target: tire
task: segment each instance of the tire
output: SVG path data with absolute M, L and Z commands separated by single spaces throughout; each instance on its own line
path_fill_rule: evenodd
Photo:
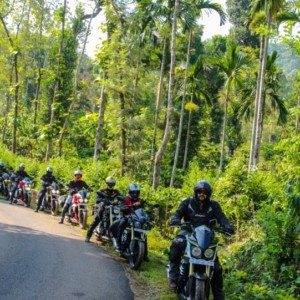
M 130 267 L 131 269 L 135 270 L 139 268 L 144 257 L 145 251 L 145 244 L 143 241 L 133 240 L 130 243 L 129 247 L 130 251 L 129 261 Z
M 58 202 L 54 200 L 52 200 L 51 210 L 51 214 L 54 216 L 57 216 L 58 212 Z
M 207 289 L 207 281 L 203 281 L 203 280 L 196 279 L 195 282 L 195 300 L 208 300 Z
M 24 197 L 26 203 L 25 206 L 28 207 L 30 207 L 31 199 L 30 195 L 27 193 L 26 194 L 25 192 Z
M 84 211 L 80 213 L 80 217 L 78 218 L 80 218 L 80 222 L 79 223 L 81 228 L 84 229 L 86 228 L 87 224 L 87 213 L 88 212 Z

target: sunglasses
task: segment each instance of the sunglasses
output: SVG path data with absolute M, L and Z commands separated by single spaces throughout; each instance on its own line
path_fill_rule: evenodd
M 203 194 L 207 195 L 207 193 L 206 189 L 199 189 L 201 190 L 197 190 L 197 194 Z

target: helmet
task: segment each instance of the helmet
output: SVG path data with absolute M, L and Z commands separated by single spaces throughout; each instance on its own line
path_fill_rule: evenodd
M 110 187 L 111 188 L 115 186 L 116 182 L 114 178 L 110 176 L 108 177 L 107 177 L 105 181 L 109 188 Z
M 135 183 L 131 183 L 129 186 L 128 191 L 130 196 L 134 198 L 135 198 L 139 197 L 140 193 L 140 188 L 139 184 Z
M 74 173 L 74 177 L 75 176 L 79 175 L 82 176 L 82 172 L 80 170 L 76 170 Z
M 199 190 L 204 189 L 208 192 L 207 193 L 208 198 L 211 196 L 212 192 L 212 188 L 209 182 L 205 180 L 201 180 L 197 182 L 194 187 L 194 190 L 195 196 Z
M 47 173 L 52 173 L 53 171 L 52 167 L 48 166 L 46 170 Z
M 24 170 L 25 168 L 25 164 L 23 163 L 22 162 L 19 166 L 19 170 Z

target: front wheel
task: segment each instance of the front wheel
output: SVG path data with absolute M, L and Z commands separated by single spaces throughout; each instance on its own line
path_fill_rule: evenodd
M 195 300 L 208 300 L 209 294 L 208 296 L 209 289 L 207 285 L 208 284 L 207 281 L 203 281 L 203 280 L 196 279 L 195 282 Z
M 80 221 L 79 219 L 80 227 L 83 229 L 85 229 L 87 225 L 87 211 L 81 211 L 80 214 Z
M 130 253 L 129 260 L 130 268 L 134 270 L 138 269 L 140 267 L 141 263 L 143 260 L 145 252 L 145 243 L 142 241 L 136 240 L 132 240 L 130 243 L 129 250 L 130 248 Z
M 58 202 L 56 200 L 52 200 L 51 203 L 51 213 L 54 217 L 55 216 L 58 214 Z

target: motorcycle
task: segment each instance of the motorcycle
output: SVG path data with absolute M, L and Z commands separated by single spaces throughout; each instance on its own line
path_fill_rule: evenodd
M 27 207 L 30 207 L 32 189 L 33 185 L 33 181 L 29 178 L 27 178 L 27 177 L 21 180 L 20 180 L 16 177 L 13 176 L 15 183 L 18 184 L 18 187 L 14 195 L 13 196 L 13 202 L 19 204 L 23 205 Z M 10 190 L 10 194 L 12 193 Z
M 0 190 L 3 195 L 6 199 L 7 200 L 9 199 L 11 186 L 12 184 L 12 180 L 11 182 L 10 175 L 7 173 L 3 173 L 1 177 L 0 178 Z
M 85 229 L 87 225 L 87 214 L 88 194 L 85 190 L 80 190 L 74 194 L 72 200 L 72 204 L 69 210 L 69 218 L 71 222 L 72 223 L 79 224 L 81 228 Z
M 176 291 L 180 299 L 203 300 L 208 300 L 210 292 L 210 282 L 213 275 L 215 263 L 217 256 L 218 240 L 215 236 L 215 232 L 219 232 L 227 235 L 231 235 L 220 228 L 215 227 L 216 221 L 213 219 L 209 226 L 203 225 L 194 227 L 187 223 L 181 224 L 181 228 L 184 229 L 189 228 L 191 232 L 186 238 L 187 244 L 185 251 L 180 264 L 180 274 Z M 167 274 L 169 274 L 169 266 L 167 266 Z
M 58 214 L 58 209 L 59 205 L 58 203 L 58 199 L 60 195 L 59 186 L 59 184 L 55 182 L 52 183 L 52 184 L 46 187 L 46 193 L 41 206 L 42 208 L 50 210 L 52 215 L 55 216 Z
M 131 269 L 135 270 L 139 268 L 145 256 L 147 249 L 147 239 L 146 237 L 148 232 L 152 226 L 149 215 L 141 208 L 134 210 L 130 207 L 126 206 L 126 209 L 130 209 L 130 214 L 131 215 L 127 216 L 128 220 L 128 225 L 122 234 L 121 245 L 122 250 L 121 255 L 128 260 Z M 112 238 L 113 243 L 115 248 L 117 246 L 116 239 Z
M 110 227 L 113 222 L 121 218 L 121 214 L 120 210 L 119 203 L 115 201 L 104 200 L 94 205 L 93 210 L 93 215 L 97 215 L 100 211 L 104 209 L 102 218 L 94 233 L 98 240 L 108 240 L 112 238 L 112 236 L 109 230 Z

